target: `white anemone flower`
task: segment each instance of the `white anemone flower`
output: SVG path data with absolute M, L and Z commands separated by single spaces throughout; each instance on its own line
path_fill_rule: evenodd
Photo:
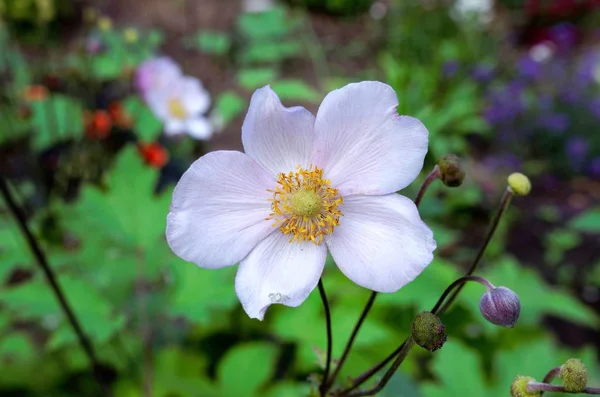
M 244 309 L 250 317 L 262 320 L 269 305 L 277 303 L 293 307 L 299 306 L 316 286 L 322 274 L 328 249 L 342 273 L 362 287 L 381 292 L 395 292 L 418 276 L 432 260 L 436 244 L 432 232 L 421 219 L 414 202 L 396 193 L 414 181 L 422 168 L 428 145 L 428 131 L 418 119 L 397 114 L 397 97 L 391 86 L 378 82 L 362 82 L 349 85 L 327 94 L 315 116 L 302 107 L 285 108 L 269 85 L 254 92 L 242 130 L 242 138 L 245 154 L 237 151 L 215 151 L 202 156 L 185 172 L 174 190 L 170 212 L 167 217 L 166 237 L 171 249 L 183 259 L 204 268 L 215 269 L 240 263 L 235 282 L 235 289 Z
M 165 133 L 168 135 L 177 135 L 186 133 L 196 139 L 205 140 L 210 138 L 213 132 L 212 126 L 209 120 L 203 116 L 210 106 L 210 95 L 198 79 L 187 76 L 182 76 L 172 80 L 165 86 L 160 89 L 148 92 L 146 99 L 149 106 L 156 116 L 165 123 Z
M 168 57 L 157 57 L 142 62 L 137 68 L 134 79 L 134 83 L 137 89 L 145 100 L 148 95 L 162 89 L 178 78 L 182 77 L 182 71 L 178 64 L 172 59 Z

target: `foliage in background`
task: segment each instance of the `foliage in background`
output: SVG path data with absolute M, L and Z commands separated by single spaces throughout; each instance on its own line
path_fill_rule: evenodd
M 23 206 L 38 202 L 29 219 L 68 298 L 102 360 L 118 373 L 113 388 L 116 397 L 131 397 L 143 394 L 144 384 L 158 397 L 191 396 L 294 397 L 307 395 L 311 374 L 320 371 L 326 340 L 322 304 L 314 292 L 300 308 L 272 307 L 264 322 L 249 320 L 242 312 L 234 293 L 235 268 L 207 271 L 173 256 L 164 239 L 165 219 L 173 186 L 167 184 L 159 194 L 155 188 L 166 172 L 146 166 L 132 142 L 154 142 L 161 136 L 161 125 L 129 88 L 132 69 L 142 60 L 157 52 L 164 38 L 161 32 L 110 28 L 105 25 L 89 30 L 81 50 L 54 71 L 68 86 L 40 100 L 30 101 L 21 95 L 28 86 L 46 83 L 45 73 L 29 63 L 6 36 L 1 36 L 0 73 L 3 85 L 0 116 L 12 128 L 0 137 L 0 148 L 26 139 L 34 163 L 41 152 L 50 152 L 65 141 L 77 141 L 68 153 L 70 171 L 84 170 L 96 174 L 95 184 L 81 183 L 75 199 L 67 203 L 58 194 L 39 204 L 37 180 L 13 180 Z M 506 395 L 515 374 L 527 374 L 541 379 L 547 370 L 574 355 L 582 358 L 590 368 L 590 384 L 600 384 L 598 360 L 590 343 L 575 351 L 559 342 L 543 323 L 550 317 L 597 335 L 600 330 L 600 316 L 566 288 L 567 280 L 551 287 L 539 270 L 507 253 L 512 228 L 525 212 L 512 207 L 484 259 L 482 275 L 519 293 L 523 309 L 519 323 L 511 331 L 483 322 L 477 305 L 483 291 L 480 285 L 468 285 L 444 320 L 451 340 L 435 354 L 414 350 L 381 396 Z M 483 93 L 500 91 L 493 44 L 477 27 L 452 21 L 446 8 L 423 9 L 398 0 L 388 16 L 387 45 L 365 75 L 381 75 L 399 92 L 399 112 L 421 117 L 431 132 L 431 159 L 452 151 L 466 156 L 471 150 L 466 138 L 474 136 L 495 142 L 498 138 L 484 117 Z M 83 353 L 6 208 L 0 202 L 0 393 L 26 396 L 79 395 L 93 385 Z M 478 231 L 467 227 L 477 208 L 488 218 L 490 204 L 471 175 L 463 187 L 453 191 L 434 185 L 420 208 L 423 217 L 433 229 L 438 243 L 437 258 L 419 278 L 395 294 L 381 294 L 358 339 L 341 376 L 357 375 L 390 353 L 407 335 L 414 313 L 429 308 L 472 258 L 472 246 L 480 243 Z M 235 34 L 202 30 L 183 41 L 187 48 L 198 48 L 234 70 L 235 87 L 215 95 L 214 115 L 223 128 L 242 115 L 252 90 L 269 82 L 282 99 L 316 105 L 324 93 L 302 80 L 288 78 L 286 65 L 302 58 L 315 59 L 315 47 L 303 15 L 278 6 L 266 13 L 238 16 Z M 569 254 L 600 232 L 600 210 L 594 206 L 568 219 L 556 207 L 539 208 L 536 214 L 551 225 L 541 238 L 545 247 L 544 266 L 575 270 Z M 369 292 L 348 281 L 329 260 L 323 279 L 333 307 L 334 357 L 339 355 Z M 116 98 L 133 120 L 127 132 L 137 139 L 110 152 L 114 161 L 107 161 L 108 141 L 88 140 L 81 114 L 87 109 L 103 109 Z M 540 95 L 539 79 L 528 79 L 527 101 Z M 600 282 L 600 261 L 584 270 L 593 284 Z M 195 156 L 185 147 L 175 155 L 187 166 Z M 335 74 L 325 84 L 339 87 L 348 77 Z M 23 104 L 32 110 L 27 118 L 18 112 Z M 417 192 L 413 186 L 404 193 L 411 197 Z M 60 170 L 52 170 L 52 179 L 62 175 Z M 111 136 L 127 135 L 115 130 Z M 99 177 L 93 170 L 101 165 Z

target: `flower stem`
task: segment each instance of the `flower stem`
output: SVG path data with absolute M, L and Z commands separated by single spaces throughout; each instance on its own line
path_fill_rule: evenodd
M 508 187 L 502 196 L 499 208 L 492 221 L 487 235 L 483 243 L 466 275 L 452 283 L 444 292 L 430 312 L 439 315 L 444 313 L 455 299 L 466 281 L 477 281 L 488 287 L 487 280 L 472 275 L 480 261 L 499 223 L 500 218 L 507 208 L 510 203 L 513 193 Z M 358 387 L 367 380 L 384 367 L 403 349 L 407 342 L 405 340 L 398 348 L 378 364 L 373 367 L 354 379 L 351 386 L 343 391 L 341 395 Z M 439 170 L 436 165 L 425 181 L 414 202 L 418 206 L 424 194 L 422 193 L 437 176 Z M 454 289 L 454 291 L 443 306 L 441 306 L 446 298 Z
M 470 281 L 477 282 L 483 285 L 488 289 L 493 289 L 494 287 L 489 281 L 482 277 L 478 276 L 467 275 L 460 278 L 456 280 L 447 287 L 434 306 L 431 311 L 432 314 L 438 315 L 442 313 L 442 309 L 440 308 L 447 296 L 456 288 L 461 288 L 466 282 Z
M 554 367 L 547 373 L 542 382 L 548 384 L 552 382 L 552 380 L 559 376 L 560 371 L 560 367 Z M 540 393 L 540 397 L 543 396 L 544 392 L 545 391 L 541 391 Z
M 433 169 L 429 174 L 423 183 L 414 201 L 415 204 L 418 208 L 428 188 L 432 182 L 440 178 L 441 174 L 439 168 L 436 164 Z
M 378 292 L 373 291 L 370 295 L 368 300 L 356 324 L 346 345 L 342 355 L 331 377 L 326 385 L 326 391 L 332 386 L 344 363 L 349 353 L 360 328 L 371 308 L 374 302 Z
M 414 344 L 414 340 L 411 335 L 407 340 L 402 346 L 395 361 L 375 387 L 371 389 L 364 391 L 359 391 L 355 393 L 349 394 L 348 397 L 357 397 L 374 395 L 380 391 L 384 388 L 395 373 L 408 354 Z
M 527 391 L 530 393 L 534 393 L 538 391 L 549 391 L 565 393 L 570 393 L 565 390 L 564 386 L 560 385 L 553 385 L 541 382 L 529 382 L 527 385 Z M 600 388 L 585 387 L 581 394 L 596 395 L 600 395 Z M 574 394 L 580 394 L 579 392 Z
M 487 247 L 499 224 L 500 219 L 510 203 L 511 199 L 514 194 L 510 188 L 507 188 L 502 196 L 499 208 L 492 221 L 485 239 L 468 271 L 465 275 L 466 276 L 472 275 L 476 269 Z M 464 284 L 461 284 L 448 299 L 444 306 L 439 311 L 440 314 L 448 310 L 448 309 L 462 289 Z
M 9 209 L 15 218 L 36 260 L 36 262 L 43 272 L 62 309 L 75 333 L 81 346 L 92 365 L 93 372 L 98 382 L 107 395 L 109 395 L 106 383 L 106 376 L 105 371 L 97 359 L 94 349 L 85 334 L 77 318 L 67 300 L 59 284 L 53 271 L 49 265 L 46 257 L 36 239 L 27 224 L 26 218 L 15 201 L 4 177 L 0 174 L 0 190 L 5 201 Z
M 372 307 L 377 295 L 376 291 L 373 290 L 352 332 L 337 366 L 329 380 L 326 384 L 325 391 L 329 390 L 333 385 L 352 347 L 358 332 Z M 440 171 L 438 166 L 436 165 L 424 181 L 414 201 L 416 207 L 418 208 L 425 194 L 432 182 L 440 178 Z M 392 356 L 388 357 L 384 365 L 392 359 L 395 355 L 399 353 L 404 345 L 403 343 Z
M 327 355 L 325 369 L 321 383 L 319 389 L 321 397 L 325 396 L 327 389 L 327 380 L 329 376 L 331 359 L 332 355 L 332 340 L 331 317 L 330 310 L 328 301 L 324 287 L 321 279 L 319 279 L 318 286 L 319 291 L 321 299 L 323 303 L 325 314 L 326 322 L 327 344 Z

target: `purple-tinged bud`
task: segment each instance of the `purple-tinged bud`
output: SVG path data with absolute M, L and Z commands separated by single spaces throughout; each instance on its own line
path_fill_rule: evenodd
M 517 376 L 511 385 L 510 392 L 512 397 L 537 397 L 542 395 L 541 391 L 529 392 L 527 390 L 527 386 L 529 382 L 535 382 L 534 378 L 526 376 Z
M 559 377 L 561 378 L 564 387 L 567 392 L 574 393 L 579 393 L 583 392 L 587 384 L 588 375 L 586 365 L 580 360 L 575 358 L 571 358 L 564 363 L 560 368 Z
M 483 316 L 490 322 L 497 325 L 509 328 L 514 327 L 519 317 L 521 307 L 519 297 L 511 290 L 505 287 L 496 287 L 498 288 L 489 289 L 482 297 L 480 301 L 480 310 Z
M 440 158 L 437 163 L 440 173 L 440 178 L 445 185 L 451 187 L 456 187 L 460 186 L 463 182 L 465 176 L 465 172 L 461 164 L 460 159 L 456 155 L 452 154 L 448 154 Z
M 447 340 L 447 336 L 445 332 L 445 328 L 440 319 L 435 314 L 425 311 L 416 315 L 412 323 L 412 338 L 414 339 L 415 343 L 431 352 L 440 349 Z

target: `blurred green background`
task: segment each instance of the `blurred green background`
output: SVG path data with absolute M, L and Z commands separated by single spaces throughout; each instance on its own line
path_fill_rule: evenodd
M 480 272 L 496 285 L 508 286 L 521 296 L 522 316 L 514 330 L 486 324 L 478 309 L 481 286 L 467 285 L 454 307 L 443 318 L 450 340 L 435 354 L 416 348 L 380 396 L 506 396 L 513 378 L 519 374 L 539 378 L 572 355 L 584 359 L 590 371 L 590 385 L 600 386 L 600 259 L 598 249 L 600 226 L 600 23 L 600 9 L 590 1 L 312 0 L 88 0 L 0 0 L 0 173 L 6 178 L 79 320 L 110 375 L 107 384 L 114 396 L 296 397 L 309 394 L 311 374 L 318 373 L 326 344 L 323 309 L 316 291 L 299 309 L 273 305 L 262 322 L 248 319 L 237 300 L 233 284 L 236 268 L 205 270 L 176 258 L 164 240 L 165 219 L 174 185 L 192 161 L 210 150 L 241 149 L 240 128 L 252 91 L 269 83 L 287 106 L 300 104 L 315 112 L 325 93 L 353 81 L 378 80 L 391 84 L 399 95 L 399 112 L 420 118 L 430 131 L 430 147 L 423 175 L 402 193 L 413 199 L 423 179 L 439 157 L 453 152 L 462 159 L 468 178 L 457 190 L 434 184 L 421 205 L 422 218 L 433 228 L 438 244 L 435 260 L 419 278 L 397 293 L 380 295 L 342 372 L 343 378 L 357 375 L 382 359 L 407 337 L 413 315 L 432 306 L 443 290 L 469 266 L 511 172 L 522 171 L 532 178 L 533 192 L 514 200 L 484 258 Z M 100 396 L 85 356 L 5 203 L 0 201 L 0 396 Z M 207 116 L 215 130 L 210 140 L 197 141 L 188 136 L 169 136 L 133 87 L 132 78 L 141 61 L 160 55 L 173 57 L 186 73 L 201 80 L 213 101 Z M 334 357 L 338 357 L 369 295 L 328 263 L 323 279 L 332 305 Z

